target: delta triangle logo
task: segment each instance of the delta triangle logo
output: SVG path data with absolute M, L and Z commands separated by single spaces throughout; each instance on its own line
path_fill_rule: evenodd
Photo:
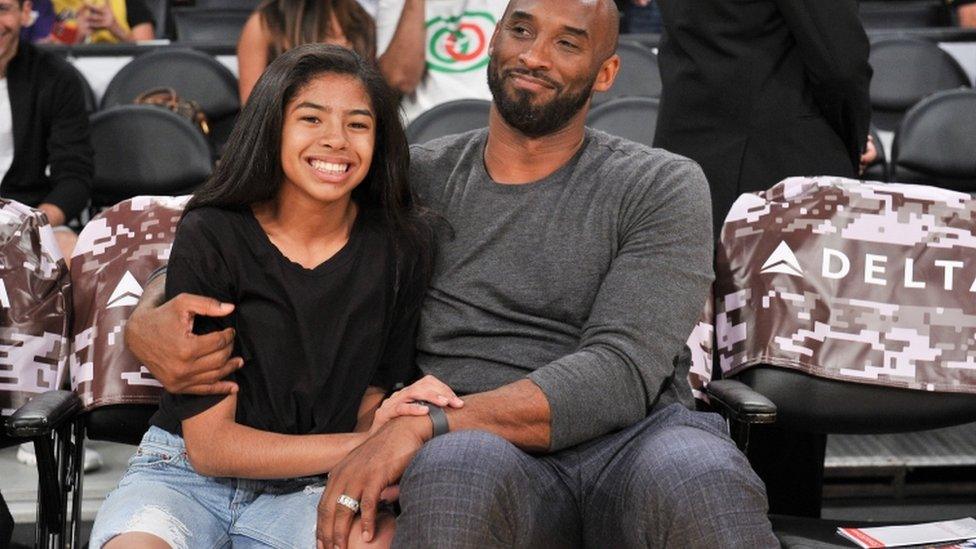
M 136 306 L 143 292 L 143 289 L 130 272 L 126 272 L 110 296 L 107 307 L 108 308 Z
M 760 274 L 766 274 L 779 273 L 803 278 L 803 272 L 794 253 L 784 240 L 782 241 L 765 262 L 762 266 Z

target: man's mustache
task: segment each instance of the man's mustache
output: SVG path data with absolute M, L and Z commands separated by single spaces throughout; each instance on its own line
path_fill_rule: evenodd
M 544 82 L 556 90 L 561 90 L 562 86 L 551 78 L 539 71 L 531 70 L 520 68 L 512 68 L 504 71 L 503 75 L 507 78 L 516 75 L 528 76 Z

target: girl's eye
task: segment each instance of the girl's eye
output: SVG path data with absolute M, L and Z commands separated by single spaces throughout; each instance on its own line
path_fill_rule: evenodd
M 302 119 L 300 120 L 311 123 L 315 123 L 318 122 L 318 118 L 314 116 L 305 116 L 300 118 Z
M 369 125 L 365 123 L 361 122 L 352 122 L 354 123 L 350 123 L 350 127 L 354 128 L 355 129 L 369 129 Z

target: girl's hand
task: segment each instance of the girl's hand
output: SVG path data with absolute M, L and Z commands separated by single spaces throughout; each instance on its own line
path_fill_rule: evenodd
M 451 388 L 430 374 L 411 385 L 394 393 L 382 403 L 375 413 L 369 434 L 373 434 L 389 420 L 399 416 L 420 416 L 428 414 L 428 407 L 418 401 L 425 401 L 440 407 L 462 408 L 464 402 L 458 398 Z

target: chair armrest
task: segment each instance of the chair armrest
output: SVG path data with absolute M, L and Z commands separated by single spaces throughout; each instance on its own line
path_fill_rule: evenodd
M 730 379 L 714 380 L 706 385 L 706 392 L 711 402 L 723 416 L 734 422 L 748 424 L 766 424 L 776 422 L 777 406 L 770 400 L 747 385 L 739 381 Z
M 14 414 L 7 419 L 6 426 L 8 435 L 12 437 L 25 438 L 31 438 L 45 435 L 58 428 L 65 422 L 74 418 L 82 409 L 82 401 L 74 392 L 65 390 L 51 390 L 38 395 L 19 408 Z

